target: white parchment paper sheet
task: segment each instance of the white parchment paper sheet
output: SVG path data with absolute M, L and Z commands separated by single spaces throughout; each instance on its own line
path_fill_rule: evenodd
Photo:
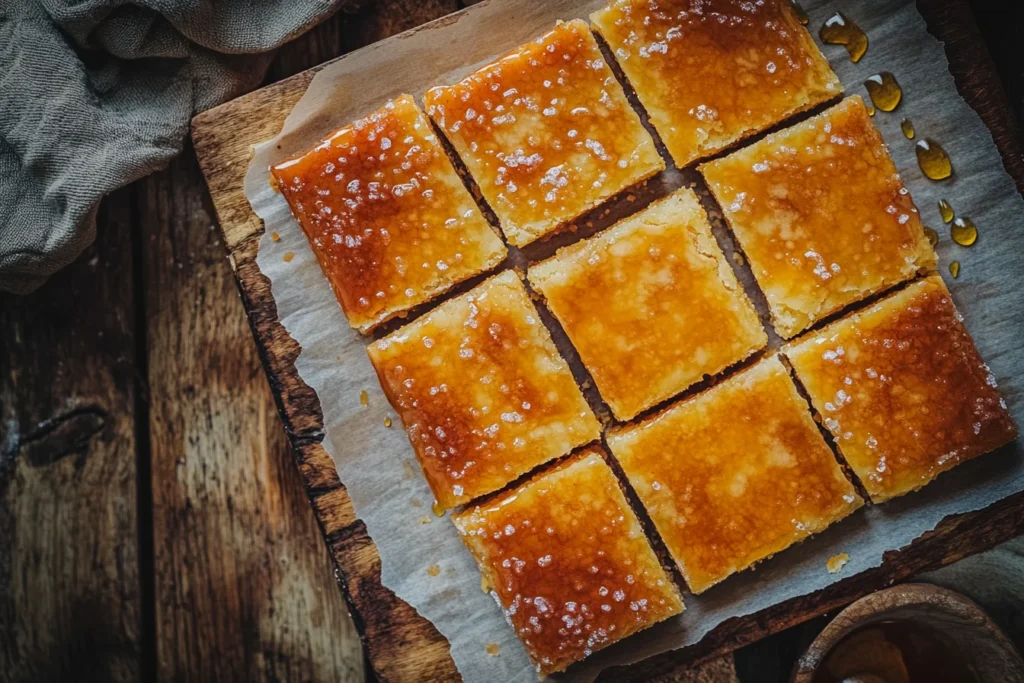
M 466 681 L 537 681 L 526 655 L 493 599 L 480 590 L 479 572 L 448 519 L 431 515 L 432 495 L 419 473 L 411 446 L 389 406 L 363 348 L 367 341 L 350 329 L 286 201 L 268 185 L 268 167 L 276 161 L 309 148 L 322 137 L 406 91 L 420 99 L 427 86 L 454 81 L 495 56 L 545 32 L 558 20 L 585 16 L 605 3 L 598 1 L 491 0 L 430 25 L 359 50 L 330 64 L 316 76 L 277 137 L 257 147 L 245 181 L 245 194 L 270 233 L 278 232 L 280 241 L 262 239 L 257 264 L 270 281 L 281 321 L 303 349 L 296 366 L 300 375 L 319 395 L 325 420 L 324 444 L 381 554 L 383 583 L 428 618 L 451 643 L 451 654 Z M 1024 423 L 1024 295 L 1024 259 L 1020 259 L 1024 203 L 1006 172 L 988 130 L 956 91 L 941 44 L 929 35 L 911 0 L 805 0 L 812 33 L 839 8 L 866 30 L 871 44 L 861 64 L 852 64 L 841 46 L 823 47 L 849 94 L 865 94 L 863 79 L 881 70 L 891 70 L 904 88 L 904 101 L 896 111 L 875 118 L 926 222 L 942 234 L 939 251 L 943 272 L 984 358 L 988 361 L 1019 425 Z M 983 508 L 1024 488 L 1024 455 L 1019 441 L 1004 450 L 963 465 L 920 492 L 886 504 L 863 509 L 842 523 L 697 597 L 686 596 L 686 613 L 594 656 L 564 677 L 568 680 L 588 681 L 609 665 L 626 663 L 694 643 L 725 619 L 755 612 L 881 564 L 884 552 L 905 546 L 949 515 Z M 940 184 L 924 179 L 916 164 L 913 142 L 905 139 L 898 127 L 903 116 L 913 120 L 919 136 L 940 140 L 953 158 L 955 177 Z M 937 213 L 937 199 L 946 197 L 961 216 L 970 216 L 980 228 L 980 239 L 972 250 L 952 245 Z M 824 570 L 827 558 L 842 551 L 851 555 L 848 565 L 836 576 Z M 963 264 L 960 280 L 951 280 L 944 270 L 954 257 Z M 498 658 L 484 652 L 488 642 L 501 646 Z M 679 174 L 669 171 L 662 184 L 679 184 Z M 362 390 L 369 393 L 369 407 L 359 404 Z M 393 429 L 382 426 L 386 415 L 396 420 Z M 440 575 L 428 576 L 427 567 L 437 564 Z

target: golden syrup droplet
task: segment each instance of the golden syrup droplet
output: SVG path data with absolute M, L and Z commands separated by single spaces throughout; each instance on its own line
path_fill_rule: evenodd
M 367 406 L 369 401 L 368 397 L 368 393 L 365 389 L 360 392 L 360 402 L 362 406 Z
M 272 232 L 271 237 L 272 241 L 277 242 L 280 240 L 280 234 L 276 232 Z
M 949 271 L 954 279 L 958 278 L 960 271 L 960 261 L 952 261 L 949 266 Z
M 881 72 L 868 78 L 865 82 L 865 86 L 874 105 L 879 109 L 886 112 L 890 112 L 896 109 L 902 99 L 902 90 L 892 72 Z
M 901 122 L 901 129 L 903 133 L 907 139 L 914 139 L 916 134 L 914 126 L 911 120 L 907 118 L 903 118 Z
M 495 643 L 489 643 L 486 647 L 486 651 L 488 655 L 494 656 L 498 656 L 500 651 L 499 645 Z
M 868 47 L 868 37 L 855 23 L 840 12 L 837 12 L 825 22 L 819 32 L 820 39 L 826 44 L 843 45 L 846 49 L 852 62 L 859 62 L 866 52 Z
M 286 252 L 283 257 L 284 262 L 291 262 L 295 256 L 293 252 Z
M 271 188 L 274 192 L 280 192 L 279 184 L 276 176 L 271 174 L 269 178 L 269 184 Z
M 426 571 L 428 575 L 437 577 L 440 574 L 441 568 L 436 564 L 431 564 Z
M 955 215 L 954 210 L 947 200 L 942 199 L 938 202 L 938 206 L 940 213 L 940 215 L 944 223 L 949 224 L 954 219 Z
M 928 240 L 933 247 L 937 245 L 939 240 L 939 235 L 937 231 L 929 227 L 925 226 L 924 228 L 924 232 Z
M 956 218 L 951 228 L 951 238 L 957 244 L 962 246 L 969 247 L 976 243 L 978 236 L 978 230 L 974 223 L 966 216 L 961 218 Z
M 929 138 L 918 141 L 915 149 L 919 166 L 926 177 L 936 181 L 948 178 L 952 175 L 952 165 L 949 156 L 940 144 Z
M 869 116 L 874 117 L 876 114 L 876 108 L 873 106 L 868 105 L 867 109 L 867 113 L 868 111 Z
M 392 421 L 390 417 L 385 417 L 384 421 L 383 423 L 386 428 L 390 428 L 392 425 Z
M 809 24 L 809 18 L 805 11 L 802 7 L 796 0 L 792 0 L 791 4 L 796 15 L 800 23 L 805 26 Z
M 431 509 L 435 516 L 440 517 L 444 516 L 445 509 L 441 505 L 438 501 L 434 501 L 431 506 Z

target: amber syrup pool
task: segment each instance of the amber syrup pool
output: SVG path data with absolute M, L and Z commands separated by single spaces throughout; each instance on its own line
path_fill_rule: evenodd
M 886 112 L 891 112 L 897 108 L 902 99 L 902 90 L 895 77 L 891 72 L 881 72 L 868 78 L 864 83 L 872 102 L 877 109 Z
M 859 62 L 866 52 L 868 47 L 868 37 L 855 23 L 840 12 L 837 12 L 825 22 L 819 32 L 820 39 L 827 44 L 842 45 L 846 48 L 852 62 Z
M 942 180 L 948 178 L 952 175 L 952 166 L 950 158 L 942 146 L 933 140 L 925 139 L 918 142 L 915 149 L 919 166 L 926 177 L 932 180 Z

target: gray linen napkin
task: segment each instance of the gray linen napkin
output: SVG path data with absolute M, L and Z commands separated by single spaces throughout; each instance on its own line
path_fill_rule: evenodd
M 162 167 L 181 150 L 191 115 L 255 86 L 263 76 L 274 49 L 335 11 L 345 0 L 38 0 L 0 0 L 0 289 L 24 294 L 38 287 L 52 273 L 74 260 L 94 240 L 96 211 L 102 196 Z

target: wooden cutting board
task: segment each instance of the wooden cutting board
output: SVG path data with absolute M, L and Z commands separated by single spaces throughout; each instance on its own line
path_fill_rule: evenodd
M 380 583 L 380 558 L 339 479 L 331 459 L 322 447 L 322 418 L 317 397 L 299 378 L 294 363 L 300 349 L 279 322 L 269 283 L 255 264 L 262 225 L 251 209 L 241 189 L 253 144 L 275 135 L 317 71 L 319 66 L 268 86 L 196 116 L 192 123 L 194 146 L 209 188 L 248 318 L 308 494 L 338 569 L 338 580 L 367 649 L 370 664 L 380 681 L 459 681 L 446 641 L 437 630 Z M 839 607 L 881 587 L 991 547 L 1024 531 L 1024 497 L 1022 493 L 983 510 L 946 519 L 932 532 L 901 551 L 889 553 L 881 567 L 843 580 L 823 591 L 792 600 L 752 615 L 726 621 L 694 646 L 662 655 L 625 669 L 606 671 L 601 680 L 645 680 L 689 662 L 695 662 L 730 650 Z M 1024 188 L 1024 156 L 1012 113 L 967 1 L 917 0 L 931 32 L 946 43 L 946 52 L 958 89 L 990 129 L 1018 189 Z M 429 30 L 437 24 L 428 24 L 416 30 Z

